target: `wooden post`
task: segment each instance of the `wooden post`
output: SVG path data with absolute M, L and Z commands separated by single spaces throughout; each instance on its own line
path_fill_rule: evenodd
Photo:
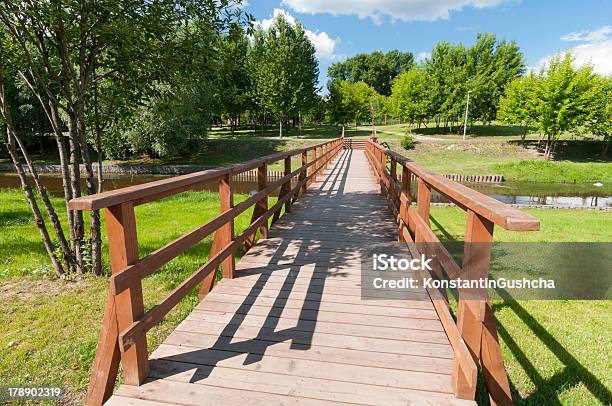
M 223 213 L 234 208 L 233 197 L 233 191 L 232 178 L 231 174 L 229 174 L 219 178 L 220 213 Z M 220 227 L 216 233 L 215 240 L 220 241 L 217 245 L 217 252 L 223 250 L 234 238 L 234 219 L 233 219 L 221 227 Z M 235 259 L 233 253 L 222 262 L 223 278 L 233 278 L 233 273 L 235 265 Z
M 486 290 L 472 290 L 466 300 L 464 292 L 459 291 L 460 299 L 458 307 L 458 314 L 457 325 L 462 336 L 475 361 L 481 363 L 486 384 L 492 404 L 510 405 L 512 402 L 509 384 L 506 374 L 496 331 L 495 320 Z M 494 225 L 491 221 L 468 209 L 468 215 L 462 271 L 462 278 L 467 279 L 486 278 L 490 269 L 491 247 Z
M 89 383 L 85 405 L 90 406 L 97 406 L 102 404 L 112 396 L 119 368 L 120 357 L 120 353 L 118 341 L 118 334 L 115 301 L 113 293 L 109 290 L 102 327 L 99 334 L 99 338 Z
M 310 179 L 308 183 L 309 185 L 316 181 L 316 170 L 318 163 L 319 162 L 315 162 L 310 168 L 311 168 L 311 172 L 310 170 L 311 175 L 313 175 L 311 179 Z M 317 149 L 316 147 L 312 149 L 312 160 L 315 161 L 316 161 L 317 157 Z
M 420 217 L 429 225 L 429 220 L 431 197 L 431 191 L 428 185 L 420 178 L 418 178 L 417 206 L 417 210 Z
M 408 199 L 408 204 L 412 203 L 411 188 L 411 173 L 408 169 L 407 167 L 403 166 L 402 177 L 402 185 L 401 189 L 406 195 Z
M 284 163 L 284 176 L 291 174 L 291 162 L 292 158 L 290 154 L 289 156 L 285 158 Z M 291 209 L 291 199 L 288 199 L 286 203 L 285 204 L 285 211 L 290 213 Z M 285 194 L 290 192 L 292 188 L 291 185 L 291 180 L 290 180 L 286 183 Z M 281 193 L 281 195 L 285 195 L 283 194 Z
M 258 190 L 261 191 L 267 187 L 267 163 L 265 162 L 260 166 L 258 168 Z M 259 201 L 256 206 L 260 209 L 257 210 L 260 215 L 264 213 L 268 210 L 268 197 L 267 195 Z M 260 238 L 264 239 L 268 239 L 268 221 L 265 221 L 259 228 L 260 234 Z
M 301 164 L 304 169 L 302 170 L 298 176 L 298 180 L 301 182 L 302 181 L 306 178 L 308 172 L 306 168 L 304 167 L 307 165 L 308 161 L 308 152 L 306 151 L 301 153 Z M 307 184 L 306 182 L 302 185 L 301 190 L 302 188 L 301 193 L 305 193 L 307 188 Z
M 132 201 L 106 208 L 106 219 L 108 235 L 111 271 L 113 275 L 124 270 L 127 266 L 135 263 L 138 259 L 138 247 L 135 216 Z M 129 385 L 141 385 L 148 376 L 149 369 L 146 336 L 142 335 L 126 352 L 121 353 L 121 362 L 123 369 L 123 381 Z M 137 281 L 128 289 L 115 296 L 115 303 L 117 323 L 119 333 L 129 327 L 144 314 L 143 298 L 141 280 Z

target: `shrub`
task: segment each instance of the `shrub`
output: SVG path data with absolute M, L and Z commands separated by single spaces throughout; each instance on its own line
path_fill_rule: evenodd
M 410 135 L 405 135 L 401 140 L 401 145 L 404 149 L 409 150 L 414 149 L 415 147 L 415 143 L 414 138 Z

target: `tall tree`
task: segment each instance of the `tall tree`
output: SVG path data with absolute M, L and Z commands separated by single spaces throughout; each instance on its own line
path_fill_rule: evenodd
M 283 123 L 290 117 L 295 117 L 315 106 L 318 77 L 318 62 L 315 56 L 315 48 L 307 37 L 303 28 L 299 23 L 291 24 L 283 15 L 279 15 L 267 31 L 260 28 L 254 34 L 253 43 L 249 52 L 249 70 L 251 74 L 252 92 L 255 101 L 263 115 L 272 115 L 279 124 L 279 136 L 282 137 Z
M 538 120 L 537 111 L 537 107 L 536 92 L 538 84 L 536 75 L 532 72 L 525 76 L 515 79 L 505 87 L 505 92 L 499 103 L 499 108 L 497 114 L 498 120 L 507 121 L 514 124 L 522 125 L 524 129 L 522 136 L 523 141 L 527 134 L 529 126 L 534 124 Z
M 65 202 L 82 195 L 79 164 L 85 167 L 86 194 L 97 193 L 101 182 L 96 183 L 89 143 L 92 138 L 89 126 L 97 121 L 88 115 L 97 109 L 89 107 L 92 99 L 100 101 L 100 84 L 107 79 L 106 86 L 133 84 L 155 86 L 146 80 L 156 75 L 152 71 L 164 72 L 161 61 L 168 61 L 173 48 L 167 38 L 172 38 L 177 28 L 192 20 L 202 21 L 218 30 L 239 14 L 232 1 L 221 0 L 189 1 L 161 0 L 153 2 L 141 0 L 121 0 L 110 2 L 90 0 L 74 0 L 30 1 L 8 0 L 0 3 L 0 22 L 7 46 L 3 46 L 1 58 L 10 61 L 11 66 L 16 68 L 14 75 L 9 73 L 9 80 L 24 82 L 39 101 L 52 128 L 57 144 L 63 179 Z M 63 243 L 61 228 L 55 230 L 67 269 L 82 272 L 87 268 L 84 253 L 90 246 L 93 272 L 100 274 L 101 268 L 100 214 L 95 210 L 90 216 L 89 238 L 85 238 L 84 218 L 81 212 L 68 210 L 69 245 Z M 144 74 L 137 80 L 124 76 L 125 71 Z M 28 161 L 26 148 L 17 142 L 24 160 Z M 120 104 L 128 92 L 116 90 Z M 53 217 L 53 207 L 45 204 L 48 214 Z M 3 102 L 2 111 L 7 112 L 12 109 Z M 43 188 L 35 182 L 39 193 L 43 194 Z M 38 174 L 30 170 L 35 181 Z M 18 141 L 14 134 L 8 140 Z M 56 267 L 56 272 L 60 274 L 64 270 Z
M 393 50 L 386 53 L 376 51 L 369 54 L 358 54 L 342 62 L 333 63 L 328 70 L 329 81 L 344 80 L 355 83 L 360 81 L 364 82 L 375 89 L 379 94 L 387 96 L 391 95 L 391 83 L 393 79 L 401 73 L 408 70 L 414 66 L 414 57 L 412 53 L 408 52 L 401 52 L 397 50 Z
M 558 139 L 562 133 L 576 129 L 585 123 L 597 101 L 599 88 L 592 71 L 592 67 L 588 65 L 577 69 L 572 66 L 572 56 L 568 51 L 563 58 L 559 55 L 554 56 L 550 61 L 546 70 L 541 72 L 536 91 L 536 97 L 538 120 L 538 125 L 540 129 L 547 137 L 545 156 L 549 159 L 554 153 Z
M 411 126 L 416 123 L 420 125 L 424 121 L 428 118 L 431 110 L 430 106 L 431 102 L 430 97 L 429 81 L 424 71 L 418 68 L 414 68 L 409 71 L 403 73 L 398 76 L 394 82 L 390 102 L 392 112 L 394 116 L 408 122 Z
M 612 142 L 612 77 L 609 76 L 604 78 L 597 78 L 598 86 L 597 95 L 589 115 L 588 128 L 591 133 L 602 138 L 604 142 L 604 146 L 602 150 L 602 156 L 606 155 Z
M 242 26 L 235 24 L 230 27 L 229 32 L 220 38 L 218 49 L 218 60 L 215 68 L 216 72 L 213 85 L 214 89 L 213 98 L 215 107 L 217 114 L 221 115 L 225 114 L 230 118 L 232 135 L 241 114 L 248 108 L 250 83 L 248 74 L 247 57 L 249 43 L 245 31 Z

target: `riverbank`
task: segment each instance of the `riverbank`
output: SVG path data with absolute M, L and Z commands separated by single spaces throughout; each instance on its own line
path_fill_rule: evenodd
M 0 324 L 7 327 L 0 335 L 0 380 L 14 384 L 61 385 L 66 387 L 68 399 L 66 404 L 82 404 L 97 341 L 108 284 L 107 277 L 84 277 L 73 280 L 52 280 L 52 272 L 28 208 L 19 190 L 1 190 L 0 195 L 0 250 L 3 254 L 0 266 Z M 610 387 L 611 379 L 608 372 L 609 355 L 592 349 L 610 347 L 609 319 L 612 309 L 610 302 L 530 301 L 494 304 L 506 364 L 515 393 L 516 403 L 545 403 L 553 397 L 566 404 L 596 404 L 606 394 L 601 388 Z M 141 255 L 146 254 L 211 218 L 218 212 L 218 198 L 213 192 L 187 192 L 162 201 L 136 207 Z M 526 211 L 542 220 L 542 231 L 525 233 L 507 232 L 498 228 L 495 232 L 496 241 L 612 241 L 612 230 L 609 226 L 612 213 L 542 209 Z M 206 260 L 212 241 L 208 238 L 144 281 L 145 307 L 150 307 L 174 288 Z M 441 236 L 462 237 L 465 229 L 465 213 L 455 207 L 435 207 L 431 209 L 435 231 Z M 153 350 L 198 302 L 194 291 L 159 325 L 148 334 L 149 350 Z M 250 215 L 247 211 L 236 220 L 236 233 L 246 228 Z M 65 217 L 61 199 L 54 199 L 60 217 Z M 534 364 L 539 372 L 536 378 L 533 373 Z M 237 196 L 239 202 L 245 196 Z

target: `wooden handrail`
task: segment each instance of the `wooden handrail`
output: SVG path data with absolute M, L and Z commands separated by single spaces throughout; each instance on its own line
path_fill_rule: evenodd
M 421 251 L 433 259 L 433 276 L 427 271 L 428 277 L 454 279 L 458 277 L 487 278 L 490 268 L 491 247 L 494 225 L 498 225 L 508 230 L 519 231 L 539 230 L 539 220 L 529 215 L 469 188 L 426 169 L 395 152 L 381 146 L 372 140 L 366 144 L 366 156 L 380 183 L 381 191 L 386 197 L 391 211 L 395 214 L 398 224 L 398 240 L 407 243 L 413 255 Z M 474 400 L 476 387 L 476 364 L 481 366 L 486 385 L 492 404 L 508 405 L 512 403 L 509 383 L 506 375 L 496 330 L 496 324 L 490 300 L 486 291 L 475 295 L 459 290 L 457 317 L 453 317 L 445 291 L 428 288 L 430 296 L 454 351 L 453 385 L 456 397 Z M 460 267 L 430 227 L 431 189 L 434 189 L 468 213 L 463 262 Z M 410 191 L 411 178 L 413 173 L 418 181 L 416 208 L 411 205 L 413 201 Z M 402 165 L 402 178 L 400 184 L 397 174 L 397 165 Z
M 263 163 L 271 163 L 306 152 L 312 151 L 330 142 L 324 142 L 311 146 L 266 156 L 242 163 L 206 170 L 145 183 L 72 199 L 69 203 L 69 208 L 73 210 L 98 210 L 130 201 L 137 203 L 137 205 L 153 201 L 195 188 L 203 184 L 217 179 L 225 175 L 236 175 L 257 168 Z M 339 142 L 337 138 L 331 142 Z
M 475 212 L 507 230 L 516 231 L 534 231 L 539 230 L 539 220 L 517 209 L 492 198 L 452 180 L 448 179 L 441 175 L 428 170 L 424 168 L 407 158 L 376 143 L 369 142 L 370 146 L 380 151 L 415 175 L 429 186 L 435 189 L 447 198 L 459 206 L 465 209 L 469 209 Z
M 201 298 L 212 289 L 216 270 L 221 266 L 224 277 L 232 278 L 235 252 L 242 244 L 247 251 L 253 243 L 258 229 L 262 238 L 267 238 L 268 220 L 277 221 L 284 204 L 286 212 L 291 210 L 291 205 L 343 147 L 343 139 L 339 138 L 309 147 L 267 156 L 239 164 L 156 181 L 70 200 L 69 207 L 73 210 L 106 210 L 112 276 L 110 280 L 108 300 L 89 385 L 86 405 L 101 405 L 112 393 L 120 363 L 123 367 L 125 384 L 140 385 L 148 377 L 148 357 L 146 333 L 154 326 L 190 292 L 199 284 Z M 215 180 L 219 181 L 220 213 L 215 218 L 145 256 L 139 259 L 134 207 L 192 189 Z M 213 233 L 215 237 L 208 260 L 167 296 L 146 312 L 143 305 L 142 280 L 208 236 Z M 236 206 L 233 202 L 232 176 L 257 167 L 259 191 Z M 249 228 L 238 235 L 234 235 L 234 218 L 255 205 Z M 267 183 L 267 164 L 284 160 L 284 177 L 272 183 Z M 268 209 L 268 195 L 280 188 L 278 201 Z M 291 172 L 291 157 L 301 155 L 301 167 Z M 313 159 L 308 160 L 310 151 Z

